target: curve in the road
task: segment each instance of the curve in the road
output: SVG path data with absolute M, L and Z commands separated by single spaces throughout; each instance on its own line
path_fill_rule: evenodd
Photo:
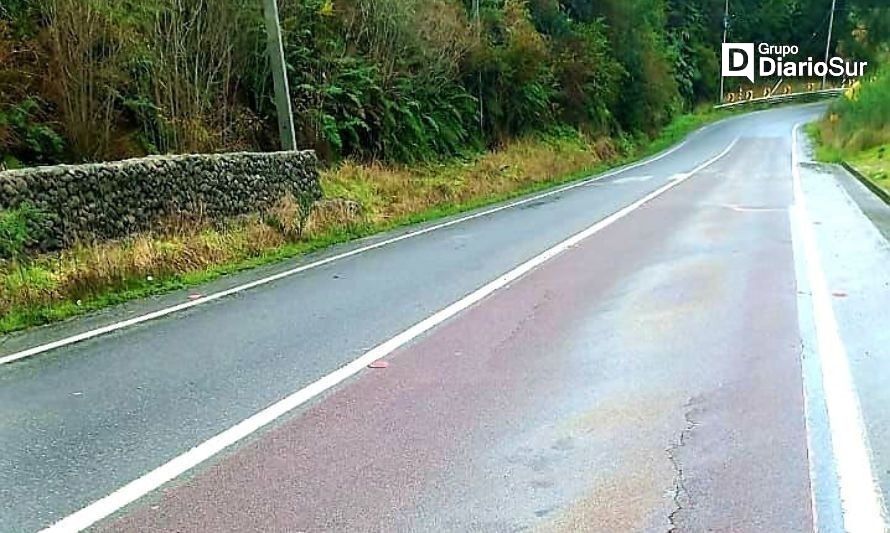
M 0 368 L 0 438 L 11 450 L 0 458 L 0 522 L 24 531 L 55 525 L 54 530 L 79 530 L 133 503 L 101 526 L 114 531 L 266 526 L 318 528 L 450 529 L 527 527 L 573 530 L 594 519 L 617 530 L 671 527 L 691 529 L 748 524 L 788 531 L 810 528 L 823 509 L 809 503 L 808 425 L 822 410 L 804 411 L 803 383 L 800 344 L 806 325 L 797 321 L 809 301 L 801 296 L 806 269 L 795 270 L 801 240 L 786 214 L 795 200 L 796 136 L 790 136 L 792 124 L 817 116 L 809 106 L 729 119 L 655 159 L 546 193 L 392 237 L 292 269 L 234 293 L 81 340 Z M 362 372 L 367 364 L 387 356 L 389 370 Z
M 45 533 L 61 533 L 82 530 L 174 479 L 232 445 L 363 370 L 369 364 L 389 354 L 429 330 L 461 312 L 555 257 L 626 216 L 708 167 L 728 154 L 737 143 L 737 138 L 716 156 L 697 167 L 687 174 L 671 181 L 658 189 L 522 264 L 373 349 L 346 365 L 245 420 L 99 500 L 45 529 Z
M 114 332 L 160 318 L 262 286 L 306 271 L 392 244 L 482 217 L 488 216 L 507 209 L 512 209 L 586 185 L 651 163 L 669 156 L 680 149 L 689 141 L 687 139 L 663 152 L 647 159 L 592 177 L 509 203 L 450 220 L 338 254 L 228 289 L 128 319 L 112 323 L 104 326 L 25 349 L 0 357 L 0 366 Z M 709 127 L 705 125 L 698 133 Z

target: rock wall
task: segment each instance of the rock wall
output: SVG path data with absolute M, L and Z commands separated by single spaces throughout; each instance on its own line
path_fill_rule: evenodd
M 314 201 L 321 197 L 316 158 L 313 151 L 291 152 L 158 156 L 108 163 L 41 167 L 0 172 L 0 209 L 6 209 L 29 203 L 43 213 L 34 247 L 42 249 L 56 249 L 80 241 L 113 239 L 156 228 L 172 220 L 193 219 L 215 220 L 265 210 L 290 193 L 294 198 Z

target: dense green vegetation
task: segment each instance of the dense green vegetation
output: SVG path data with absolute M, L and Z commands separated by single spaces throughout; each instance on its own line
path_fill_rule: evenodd
M 890 143 L 890 68 L 885 68 L 873 78 L 864 81 L 862 85 L 849 91 L 847 97 L 837 102 L 832 108 L 827 122 L 831 127 L 825 130 L 826 134 L 825 140 L 833 147 L 846 152 L 857 152 L 884 144 Z
M 817 152 L 820 159 L 834 162 L 844 160 L 848 161 L 890 193 L 890 67 L 885 67 L 872 78 L 864 81 L 861 85 L 849 91 L 846 97 L 833 105 L 827 117 L 810 131 L 818 141 Z
M 699 112 L 718 99 L 723 0 L 480 0 L 477 19 L 473 0 L 279 0 L 299 145 L 314 148 L 327 163 L 321 181 L 329 200 L 314 207 L 305 228 L 294 231 L 295 207 L 285 202 L 273 212 L 227 221 L 205 221 L 165 233 L 156 232 L 107 243 L 85 242 L 51 255 L 28 256 L 22 246 L 37 214 L 26 207 L 0 215 L 0 334 L 146 295 L 155 294 L 399 225 L 453 213 L 559 183 L 661 149 L 717 115 Z M 103 160 L 157 153 L 276 149 L 277 133 L 260 0 L 0 0 L 0 168 L 49 163 Z M 801 44 L 804 54 L 822 54 L 831 0 L 734 0 L 729 40 Z M 835 46 L 848 57 L 876 60 L 890 25 L 886 0 L 840 0 Z M 881 95 L 870 88 L 836 114 L 853 134 L 868 120 Z
M 474 17 L 473 0 L 280 0 L 285 47 L 300 145 L 314 148 L 328 162 L 347 157 L 403 162 L 436 159 L 498 145 L 529 132 L 567 128 L 624 142 L 655 134 L 678 113 L 717 99 L 723 0 L 481 0 L 478 20 Z M 4 0 L 0 5 L 0 157 L 7 166 L 120 158 L 140 154 L 275 148 L 275 126 L 260 0 Z M 821 55 L 831 0 L 733 0 L 730 40 L 801 44 L 805 55 Z M 848 55 L 872 58 L 877 36 L 889 25 L 883 0 L 842 0 L 836 30 L 839 46 Z
M 25 259 L 0 264 L 0 334 L 67 318 L 122 302 L 203 283 L 226 274 L 306 253 L 332 244 L 409 224 L 446 216 L 529 193 L 593 174 L 622 163 L 649 155 L 674 144 L 701 125 L 731 114 L 725 111 L 682 115 L 669 124 L 656 139 L 639 147 L 626 158 L 616 155 L 614 143 L 607 139 L 594 139 L 569 131 L 512 141 L 502 148 L 447 162 L 397 166 L 348 162 L 322 171 L 321 182 L 327 198 L 334 198 L 315 205 L 304 227 L 294 228 L 299 206 L 287 201 L 266 214 L 230 221 L 226 225 L 195 224 L 176 232 L 137 235 L 119 242 L 83 243 L 55 254 L 22 258 L 21 253 L 25 229 L 36 213 L 25 208 L 0 217 L 0 242 L 8 238 L 10 256 Z

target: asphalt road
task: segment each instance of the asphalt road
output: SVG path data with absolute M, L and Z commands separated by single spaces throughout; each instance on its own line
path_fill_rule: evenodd
M 840 171 L 794 161 L 794 149 L 806 161 L 805 146 L 791 135 L 796 124 L 816 118 L 823 108 L 806 105 L 733 118 L 696 133 L 681 147 L 655 161 L 561 192 L 364 251 L 170 316 L 0 366 L 0 530 L 33 532 L 86 508 L 79 523 L 110 531 L 640 531 L 841 531 L 844 525 L 880 523 L 865 502 L 890 489 L 890 398 L 883 385 L 890 376 L 890 329 L 881 313 L 890 299 L 890 249 L 882 233 L 887 211 Z M 301 403 L 154 491 L 159 468 L 290 395 L 307 387 L 530 260 L 536 266 L 385 354 L 389 367 L 362 371 Z M 5 340 L 1 349 L 9 353 L 184 300 L 180 294 Z M 826 347 L 826 331 L 837 333 L 849 364 L 850 383 L 822 373 L 838 360 Z M 811 277 L 815 256 L 831 294 L 829 329 L 818 301 L 823 279 Z M 380 243 L 403 232 L 336 248 L 307 262 Z M 594 226 L 560 253 L 541 254 Z M 795 219 L 792 208 L 806 197 L 806 218 Z M 875 488 L 851 503 L 848 491 Z

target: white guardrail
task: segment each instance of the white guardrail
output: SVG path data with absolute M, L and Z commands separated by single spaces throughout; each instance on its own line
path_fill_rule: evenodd
M 841 88 L 829 89 L 814 91 L 801 92 L 763 97 L 746 99 L 717 105 L 713 108 L 718 109 L 729 108 L 741 105 L 761 103 L 778 103 L 800 99 L 805 97 L 826 98 L 837 96 L 842 94 L 849 89 Z

